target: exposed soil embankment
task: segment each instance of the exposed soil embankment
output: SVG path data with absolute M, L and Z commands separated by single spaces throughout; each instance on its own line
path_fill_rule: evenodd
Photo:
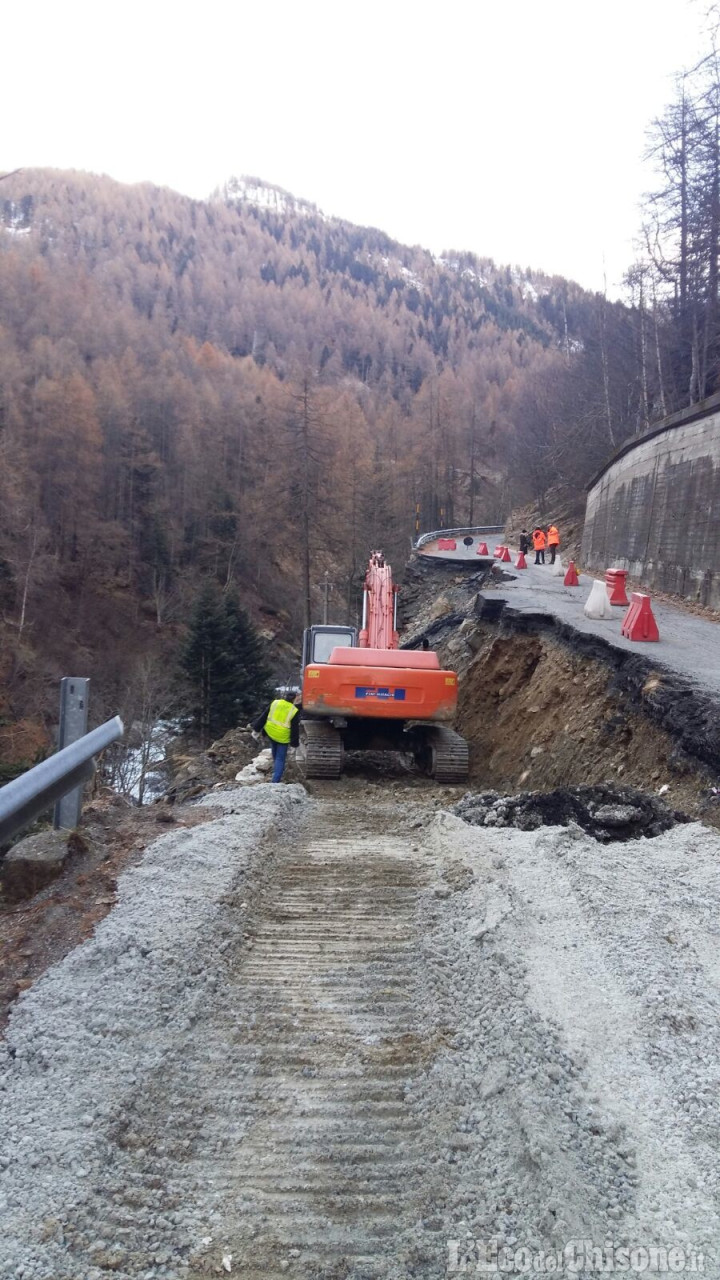
M 657 654 L 625 653 L 598 637 L 585 635 L 545 614 L 517 614 L 492 592 L 498 580 L 498 568 L 487 574 L 419 562 L 407 568 L 406 617 L 414 618 L 405 643 L 414 644 L 426 633 L 447 663 L 461 674 L 458 729 L 472 743 L 471 778 L 472 786 L 512 792 L 623 781 L 651 792 L 663 791 L 670 805 L 720 825 L 720 798 L 712 791 L 720 772 L 720 706 L 713 696 L 657 663 Z
M 459 729 L 474 744 L 473 779 L 500 789 L 547 789 L 563 785 L 595 784 L 614 777 L 652 791 L 669 784 L 675 803 L 696 804 L 701 798 L 699 792 L 709 791 L 709 781 L 700 759 L 691 760 L 679 737 L 653 722 L 642 688 L 635 694 L 620 684 L 617 670 L 603 661 L 575 651 L 571 634 L 559 640 L 548 634 L 500 634 L 492 625 L 485 624 L 472 633 L 473 642 L 482 644 L 465 675 Z M 646 683 L 660 688 L 661 675 L 648 676 Z

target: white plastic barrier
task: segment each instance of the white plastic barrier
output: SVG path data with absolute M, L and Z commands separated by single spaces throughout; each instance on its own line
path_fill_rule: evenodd
M 599 620 L 613 618 L 613 612 L 607 590 L 605 580 L 593 580 L 590 594 L 584 606 L 584 614 L 589 618 Z
M 563 564 L 561 556 L 559 554 L 556 558 L 554 565 L 551 565 L 551 574 L 555 576 L 559 576 L 564 578 L 566 570 L 565 566 Z

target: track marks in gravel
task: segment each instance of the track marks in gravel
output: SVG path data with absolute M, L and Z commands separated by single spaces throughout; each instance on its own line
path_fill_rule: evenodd
M 207 1169 L 207 1149 L 231 1137 L 214 1166 L 213 1182 L 223 1254 L 232 1256 L 233 1275 L 270 1277 L 284 1275 L 291 1264 L 294 1275 L 367 1276 L 386 1274 L 396 1235 L 406 1215 L 417 1213 L 416 1193 L 424 1168 L 422 1126 L 405 1097 L 406 1088 L 436 1050 L 435 1037 L 418 1035 L 418 976 L 417 897 L 428 876 L 406 837 L 379 833 L 377 812 L 372 826 L 355 832 L 341 802 L 323 804 L 304 837 L 278 855 L 258 905 L 254 939 L 238 956 L 232 975 L 232 1007 L 207 1038 L 201 1071 L 216 1074 L 221 1087 L 197 1080 L 198 1096 L 214 1098 L 196 1158 Z M 219 1258 L 215 1227 L 204 1258 L 198 1257 L 193 1274 L 209 1274 Z

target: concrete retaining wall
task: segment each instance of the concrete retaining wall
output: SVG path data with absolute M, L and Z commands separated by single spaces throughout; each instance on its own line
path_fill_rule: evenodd
M 670 417 L 620 449 L 596 477 L 589 487 L 581 557 L 585 567 L 602 572 L 609 566 L 625 567 L 649 589 L 666 590 L 720 609 L 720 394 Z

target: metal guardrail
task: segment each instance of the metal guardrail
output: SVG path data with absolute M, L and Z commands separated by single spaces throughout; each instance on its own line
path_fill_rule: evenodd
M 495 525 L 491 526 L 480 526 L 449 528 L 426 533 L 419 536 L 413 545 L 415 549 L 439 537 L 491 535 L 502 534 L 504 530 L 504 525 Z
M 95 769 L 94 756 L 119 739 L 124 731 L 123 720 L 116 716 L 32 768 L 24 774 L 0 788 L 0 843 L 4 842 L 53 805 L 55 801 L 93 776 Z

